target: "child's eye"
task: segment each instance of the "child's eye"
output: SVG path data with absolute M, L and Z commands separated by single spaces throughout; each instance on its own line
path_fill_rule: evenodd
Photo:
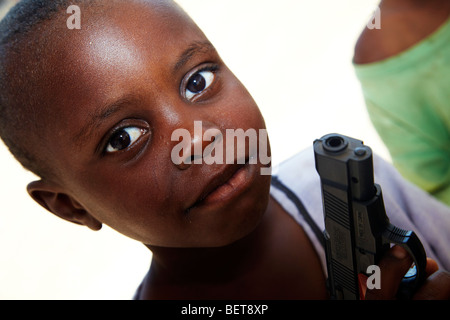
M 113 153 L 127 148 L 136 142 L 142 135 L 146 133 L 146 130 L 138 127 L 127 127 L 115 131 L 108 141 L 107 147 L 106 148 L 106 152 Z
M 214 72 L 210 70 L 205 70 L 194 73 L 188 80 L 186 86 L 185 92 L 185 96 L 188 100 L 192 100 L 195 96 L 202 92 L 206 89 L 213 83 L 215 76 Z

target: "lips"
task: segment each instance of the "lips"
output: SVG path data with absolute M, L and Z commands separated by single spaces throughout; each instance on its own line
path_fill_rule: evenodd
M 247 160 L 245 164 L 231 164 L 225 167 L 225 169 L 216 175 L 208 182 L 198 198 L 197 199 L 194 204 L 189 207 L 186 211 L 187 212 L 195 208 L 208 203 L 214 202 L 220 198 L 224 198 L 234 190 L 237 185 L 241 183 L 243 178 L 242 175 L 248 163 Z

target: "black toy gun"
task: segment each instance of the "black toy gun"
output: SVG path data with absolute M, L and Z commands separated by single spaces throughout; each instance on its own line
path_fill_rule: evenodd
M 386 214 L 380 185 L 374 183 L 372 151 L 359 140 L 337 134 L 329 134 L 314 142 L 315 165 L 320 177 L 321 181 L 325 226 L 324 234 L 325 238 L 328 278 L 327 282 L 332 299 L 361 299 L 361 294 L 359 290 L 358 275 L 363 274 L 368 275 L 368 267 L 377 264 L 385 252 L 394 244 L 400 245 L 405 248 L 414 259 L 414 264 L 403 279 L 397 295 L 401 299 L 409 299 L 425 278 L 426 254 L 420 241 L 414 232 L 400 229 L 391 224 Z

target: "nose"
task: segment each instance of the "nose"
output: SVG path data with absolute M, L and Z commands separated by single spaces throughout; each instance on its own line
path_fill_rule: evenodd
M 221 157 L 222 152 L 222 148 L 216 148 L 222 141 L 222 134 L 220 130 L 210 122 L 198 121 L 194 121 L 193 126 L 193 130 L 189 130 L 182 128 L 172 134 L 172 141 L 177 138 L 182 140 L 173 148 L 171 153 L 172 161 L 180 170 L 185 170 L 194 164 L 212 164 L 216 158 Z M 213 149 L 216 153 L 214 157 L 212 156 Z

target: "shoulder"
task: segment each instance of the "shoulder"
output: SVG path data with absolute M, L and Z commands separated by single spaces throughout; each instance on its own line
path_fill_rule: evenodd
M 301 226 L 307 235 L 321 260 L 324 272 L 326 272 L 325 251 L 323 236 L 324 223 L 323 216 L 319 177 L 315 169 L 314 160 L 313 148 L 309 148 L 284 161 L 279 165 L 273 168 L 271 195 L 296 222 Z
M 450 16 L 450 2 L 446 0 L 424 1 L 402 0 L 383 1 L 380 6 L 381 22 L 381 28 L 371 30 L 365 28 L 357 42 L 355 48 L 354 62 L 358 64 L 365 64 L 380 61 L 396 55 L 408 49 L 423 40 L 437 30 Z

